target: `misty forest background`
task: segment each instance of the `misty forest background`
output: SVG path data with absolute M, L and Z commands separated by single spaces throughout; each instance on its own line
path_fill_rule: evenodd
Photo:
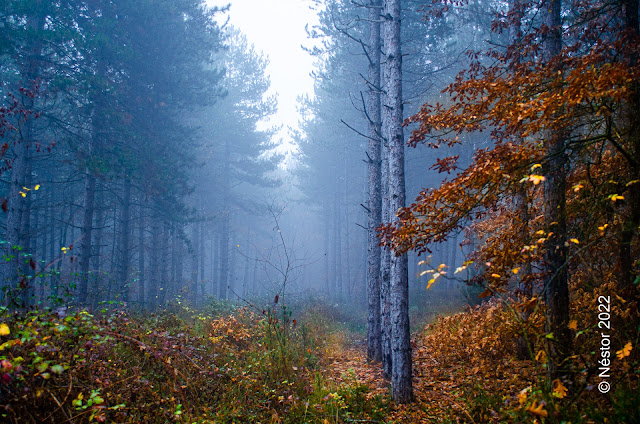
M 211 7 L 198 0 L 0 0 L 0 216 L 1 236 L 0 413 L 7 422 L 597 422 L 635 422 L 640 413 L 638 382 L 638 233 L 640 226 L 639 59 L 638 0 L 573 2 L 541 1 L 308 0 L 320 23 L 307 27 L 305 50 L 315 58 L 313 95 L 298 98 L 300 120 L 296 128 L 271 125 L 279 106 L 266 69 L 270 60 L 225 19 L 233 7 Z M 599 391 L 603 367 L 613 374 L 611 391 Z

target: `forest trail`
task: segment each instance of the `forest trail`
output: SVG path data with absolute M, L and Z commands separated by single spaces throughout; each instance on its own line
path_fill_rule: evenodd
M 415 402 L 408 405 L 393 405 L 388 418 L 394 422 L 430 422 L 437 421 L 453 410 L 459 415 L 467 415 L 465 409 L 457 403 L 451 393 L 456 387 L 448 376 L 449 367 L 439 363 L 430 352 L 428 347 L 424 345 L 425 341 L 422 337 L 414 335 L 412 339 L 413 353 L 413 381 Z M 369 390 L 365 395 L 369 400 L 377 396 L 385 397 L 390 394 L 390 381 L 383 376 L 382 364 L 368 361 L 366 353 L 366 345 L 363 339 L 354 338 L 347 341 L 342 349 L 334 353 L 330 358 L 331 362 L 327 368 L 327 380 L 338 385 L 346 385 L 353 384 L 355 378 L 359 384 L 367 386 Z

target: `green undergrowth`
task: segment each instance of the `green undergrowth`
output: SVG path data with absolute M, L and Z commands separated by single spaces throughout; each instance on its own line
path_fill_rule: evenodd
M 105 422 L 168 423 L 172 422 L 205 423 L 339 423 L 363 420 L 382 420 L 388 405 L 380 398 L 366 396 L 368 389 L 353 378 L 337 386 L 324 378 L 328 361 L 327 354 L 341 338 L 334 335 L 340 331 L 322 308 L 309 309 L 295 319 L 285 307 L 275 307 L 257 314 L 244 308 L 230 308 L 226 306 L 205 311 L 191 311 L 180 307 L 166 313 L 133 315 L 123 310 L 94 316 L 83 310 L 60 315 L 50 311 L 15 314 L 4 311 L 0 321 L 0 422 L 20 423 Z

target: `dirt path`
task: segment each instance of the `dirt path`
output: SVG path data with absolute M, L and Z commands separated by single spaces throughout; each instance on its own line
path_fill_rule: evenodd
M 408 405 L 393 405 L 390 415 L 386 419 L 399 423 L 428 423 L 442 421 L 448 409 L 462 409 L 458 406 L 451 403 L 451 399 L 446 394 L 450 388 L 451 381 L 440 381 L 441 372 L 435 372 L 434 368 L 439 367 L 438 363 L 430 357 L 424 349 L 417 348 L 413 342 L 413 377 L 415 402 Z M 362 340 L 355 340 L 350 342 L 332 357 L 327 380 L 337 383 L 352 383 L 354 376 L 360 384 L 368 385 L 369 389 L 368 397 L 373 397 L 377 395 L 385 396 L 389 394 L 390 382 L 384 378 L 381 364 L 367 361 L 366 354 L 366 346 Z

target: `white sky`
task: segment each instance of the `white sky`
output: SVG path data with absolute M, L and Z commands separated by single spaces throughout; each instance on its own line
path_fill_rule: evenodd
M 306 36 L 305 25 L 313 26 L 317 21 L 317 14 L 309 8 L 312 3 L 308 0 L 207 0 L 208 4 L 222 6 L 230 3 L 231 7 L 229 11 L 230 23 L 246 34 L 248 41 L 270 58 L 270 63 L 267 69 L 271 80 L 271 93 L 278 93 L 278 111 L 271 123 L 276 124 L 283 124 L 285 128 L 280 132 L 280 137 L 284 137 L 283 144 L 292 149 L 290 140 L 286 139 L 286 127 L 297 128 L 299 116 L 296 109 L 298 95 L 313 94 L 313 80 L 309 74 L 313 68 L 313 58 L 301 48 L 301 45 L 310 46 L 311 42 Z

